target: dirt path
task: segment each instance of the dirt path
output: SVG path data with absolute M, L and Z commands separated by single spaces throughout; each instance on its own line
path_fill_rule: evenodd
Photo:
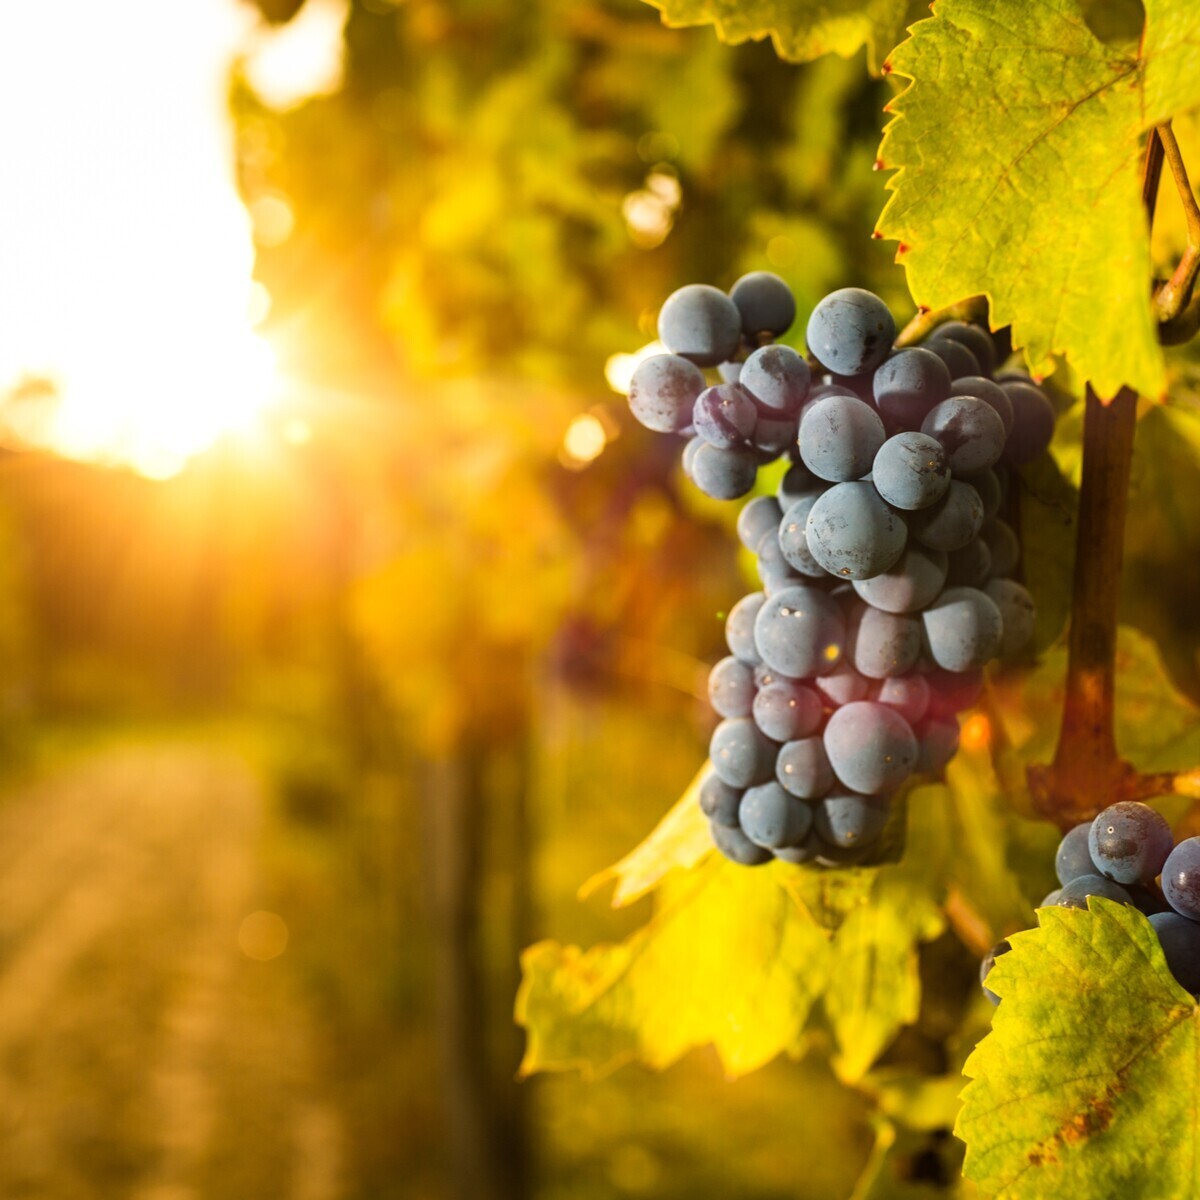
M 312 1020 L 289 973 L 287 953 L 265 962 L 248 957 L 238 941 L 243 919 L 266 906 L 259 850 L 265 799 L 250 767 L 226 751 L 181 744 L 108 751 L 0 798 L 0 1196 L 148 1200 L 257 1197 L 334 1200 L 343 1194 L 342 1125 L 315 1078 Z

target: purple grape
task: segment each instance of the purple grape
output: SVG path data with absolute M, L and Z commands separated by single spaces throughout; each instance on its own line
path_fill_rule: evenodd
M 871 471 L 875 457 L 886 439 L 883 423 L 874 409 L 861 400 L 851 396 L 829 395 L 810 402 L 805 408 L 799 424 L 799 444 L 802 461 L 814 475 L 829 482 L 846 482 L 859 479 Z
M 808 321 L 806 339 L 810 353 L 829 371 L 845 375 L 861 375 L 876 368 L 888 357 L 895 335 L 894 319 L 884 303 L 878 296 L 859 288 L 843 288 L 828 295 L 817 304 Z
M 1089 830 L 1088 850 L 1097 870 L 1106 877 L 1122 884 L 1150 883 L 1159 875 L 1173 849 L 1174 841 L 1169 825 L 1163 816 L 1148 805 L 1132 801 L 1124 801 L 1108 806 L 1095 818 Z
M 714 729 L 709 749 L 712 768 L 725 783 L 734 788 L 745 788 L 772 778 L 777 747 L 761 733 L 751 718 L 734 718 L 724 720 Z
M 935 663 L 946 670 L 961 672 L 981 667 L 995 657 L 1001 648 L 1003 637 L 1003 626 L 1000 612 L 995 603 L 983 592 L 973 588 L 959 587 L 945 590 L 937 600 L 926 609 L 922 616 L 929 653 Z
M 779 672 L 793 678 L 809 678 L 832 671 L 840 659 L 845 639 L 845 625 L 837 603 L 825 593 L 808 586 L 786 587 L 770 596 L 758 611 L 754 624 L 754 639 L 760 659 Z
M 715 847 L 724 857 L 741 866 L 761 866 L 773 860 L 772 852 L 756 845 L 737 827 L 732 827 L 710 822 L 710 833 Z
M 741 333 L 741 314 L 732 300 L 717 288 L 701 284 L 691 284 L 678 289 L 670 295 L 661 308 L 658 319 L 659 338 L 672 353 L 683 357 L 701 367 L 714 366 L 732 358 L 738 349 Z
M 628 395 L 629 407 L 635 418 L 645 427 L 658 432 L 675 433 L 682 431 L 691 423 L 695 401 L 705 387 L 704 373 L 693 363 L 677 355 L 661 354 L 642 360 L 634 370 Z
M 786 742 L 807 737 L 819 728 L 823 714 L 822 701 L 816 693 L 803 685 L 779 681 L 760 689 L 754 697 L 752 709 L 754 719 L 760 730 L 775 742 Z
M 1162 870 L 1162 887 L 1165 899 L 1176 912 L 1193 920 L 1200 919 L 1200 837 L 1190 837 L 1180 842 L 1170 853 Z
M 1090 854 L 1089 839 L 1092 822 L 1084 822 L 1073 827 L 1062 839 L 1056 852 L 1055 869 L 1059 883 L 1063 885 L 1078 877 L 1097 873 L 1097 867 Z
M 776 761 L 776 779 L 787 792 L 801 799 L 808 800 L 818 799 L 827 794 L 834 784 L 834 776 L 821 736 L 812 736 L 784 743 L 779 750 Z
M 803 842 L 813 824 L 813 812 L 803 801 L 790 794 L 774 779 L 748 789 L 742 798 L 738 819 L 743 833 L 757 845 L 771 849 L 793 846 Z
M 917 740 L 910 726 L 894 709 L 869 701 L 859 701 L 842 706 L 830 716 L 824 734 L 825 749 L 836 776 L 846 787 L 863 795 L 878 795 L 890 793 L 910 775 L 917 762 Z
M 728 718 L 749 716 L 755 693 L 755 687 L 752 669 L 735 657 L 727 656 L 715 664 L 708 677 L 708 694 L 711 705 L 720 716 Z
M 947 558 L 946 553 L 910 543 L 896 563 L 888 570 L 869 579 L 853 581 L 854 591 L 861 599 L 876 608 L 893 613 L 915 613 L 926 607 L 939 595 L 945 583 L 947 571 Z

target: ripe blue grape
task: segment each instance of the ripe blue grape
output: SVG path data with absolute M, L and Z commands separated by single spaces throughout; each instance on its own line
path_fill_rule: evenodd
M 810 510 L 806 526 L 807 545 L 814 558 L 828 572 L 844 579 L 859 580 L 870 579 L 887 571 L 895 565 L 904 551 L 907 533 L 904 521 L 895 514 L 880 497 L 870 482 L 843 482 L 835 485 L 821 495 Z
M 690 436 L 684 447 L 681 457 L 682 468 L 686 477 L 694 482 L 692 469 L 696 452 L 702 446 L 706 444 L 699 436 Z
M 1063 886 L 1056 905 L 1060 907 L 1087 909 L 1087 896 L 1097 896 L 1123 903 L 1130 903 L 1131 898 L 1127 890 L 1119 884 L 1098 874 L 1086 874 L 1075 878 Z
M 818 835 L 825 845 L 845 849 L 865 846 L 877 840 L 887 822 L 890 810 L 887 801 L 879 796 L 861 795 L 846 791 L 837 791 L 823 799 L 815 806 L 814 823 Z
M 1011 944 L 1005 939 L 997 943 L 987 954 L 981 962 L 980 971 L 980 983 L 985 996 L 993 1005 L 999 1005 L 1001 998 L 994 992 L 986 986 L 986 981 L 997 958 L 1011 951 Z
M 765 737 L 750 718 L 724 719 L 715 729 L 710 740 L 710 757 L 713 769 L 724 782 L 735 788 L 745 788 L 772 778 L 777 747 Z
M 1008 659 L 1017 655 L 1027 647 L 1032 640 L 1035 628 L 1036 614 L 1032 595 L 1020 584 L 1008 579 L 992 579 L 982 590 L 993 601 L 1000 613 L 1002 622 L 1002 637 L 999 653 L 1000 657 Z
M 949 339 L 932 339 L 924 342 L 923 347 L 938 356 L 947 368 L 952 380 L 970 376 L 978 376 L 982 374 L 982 369 L 977 359 L 963 344 Z
M 779 344 L 772 344 L 758 349 L 751 353 L 742 367 L 739 382 L 764 409 L 792 414 L 798 412 L 808 395 L 811 382 L 811 372 L 807 361 L 791 347 Z
M 953 396 L 932 409 L 922 423 L 921 432 L 937 440 L 945 450 L 947 465 L 956 476 L 969 475 L 989 468 L 998 462 L 1005 448 L 1006 438 L 1003 422 L 995 409 L 981 399 L 965 396 Z M 697 432 L 702 432 L 697 420 Z
M 763 537 L 756 549 L 757 559 L 757 569 L 765 590 L 769 596 L 781 588 L 805 582 L 792 567 L 783 554 L 776 530 L 769 530 Z
M 699 805 L 703 813 L 712 822 L 729 827 L 738 827 L 738 811 L 744 789 L 729 786 L 710 766 L 703 778 L 699 791 Z
M 928 412 L 951 394 L 950 373 L 944 362 L 928 349 L 918 347 L 899 350 L 891 354 L 878 368 L 872 382 L 874 400 L 886 427 L 890 430 L 917 430 Z
M 1200 920 L 1200 837 L 1189 837 L 1174 847 L 1163 866 L 1161 883 L 1165 899 L 1175 911 L 1193 920 Z
M 721 449 L 702 441 L 691 456 L 690 477 L 697 487 L 711 498 L 725 500 L 738 498 L 748 493 L 753 486 L 757 475 L 758 462 L 753 450 L 747 447 Z
M 761 866 L 773 860 L 772 852 L 753 843 L 742 831 L 739 827 L 732 827 L 710 822 L 710 833 L 715 846 L 724 857 L 741 866 Z
M 888 357 L 895 335 L 895 322 L 886 305 L 878 296 L 859 288 L 842 288 L 828 295 L 817 304 L 808 321 L 806 337 L 809 352 L 829 371 L 848 376 L 860 375 L 875 369 Z
M 805 407 L 799 426 L 799 446 L 803 462 L 814 475 L 829 482 L 842 482 L 860 479 L 870 471 L 875 457 L 886 438 L 883 424 L 877 412 L 862 400 L 851 396 L 828 395 L 811 402 Z
M 746 503 L 739 513 L 736 524 L 738 538 L 747 549 L 754 550 L 767 532 L 777 530 L 783 515 L 781 508 L 774 496 L 757 496 Z
M 742 799 L 738 817 L 741 829 L 751 841 L 760 846 L 771 849 L 793 846 L 802 843 L 813 823 L 813 812 L 803 801 L 790 794 L 774 779 L 747 789 Z
M 635 368 L 630 384 L 628 402 L 633 416 L 645 427 L 658 432 L 673 433 L 683 431 L 691 422 L 695 401 L 705 387 L 703 371 L 689 360 L 673 354 L 661 354 L 644 359 Z
M 761 660 L 784 675 L 799 679 L 813 677 L 832 670 L 840 659 L 845 639 L 845 625 L 837 602 L 823 592 L 808 586 L 785 587 L 771 596 L 762 605 L 754 621 L 754 641 Z
M 950 387 L 950 395 L 975 397 L 989 404 L 998 413 L 1004 427 L 1006 439 L 1014 420 L 1011 400 L 1001 386 L 991 379 L 980 376 L 967 376 L 955 380 Z
M 987 544 L 991 558 L 991 575 L 995 578 L 1006 578 L 1016 570 L 1020 557 L 1020 545 L 1016 534 L 1006 522 L 996 519 L 985 526 L 981 535 Z
M 795 320 L 796 306 L 793 294 L 786 282 L 777 275 L 766 271 L 755 271 L 743 276 L 736 281 L 729 293 L 741 316 L 742 331 L 752 339 L 761 333 L 777 336 L 787 331 Z
M 800 574 L 815 578 L 827 576 L 825 569 L 816 561 L 808 547 L 806 529 L 808 515 L 819 494 L 814 491 L 799 499 L 787 509 L 779 525 L 778 540 L 783 557 Z
M 951 473 L 943 446 L 931 436 L 918 432 L 906 431 L 895 435 L 882 444 L 873 462 L 871 473 L 875 488 L 886 502 L 896 508 L 910 511 L 926 508 L 938 501 L 949 487 Z
M 922 615 L 930 656 L 937 665 L 947 670 L 959 672 L 981 667 L 997 655 L 1002 645 L 1003 626 L 1000 612 L 993 600 L 980 590 L 966 587 L 948 588 Z
M 922 629 L 920 620 L 914 616 L 891 613 L 866 605 L 861 615 L 854 624 L 850 638 L 851 654 L 855 668 L 864 676 L 876 680 L 902 675 L 914 666 L 921 652 L 922 644 Z
M 909 673 L 905 675 L 882 679 L 871 691 L 870 698 L 895 710 L 916 730 L 918 724 L 928 711 L 930 699 L 930 686 L 924 674 Z
M 1038 908 L 1057 906 L 1059 900 L 1062 894 L 1062 888 L 1059 887 L 1046 894 L 1042 899 L 1035 907 Z
M 902 555 L 890 569 L 866 580 L 855 580 L 853 586 L 857 595 L 873 607 L 892 613 L 912 613 L 921 610 L 933 601 L 941 591 L 946 580 L 947 556 L 944 552 L 930 549 L 910 542 Z
M 1173 912 L 1151 914 L 1148 919 L 1157 934 L 1168 966 L 1176 980 L 1189 992 L 1194 994 L 1200 992 L 1200 924 Z
M 760 730 L 775 742 L 786 742 L 807 737 L 819 728 L 823 714 L 822 701 L 814 691 L 802 685 L 780 680 L 760 689 L 754 696 L 752 704 L 753 717 Z
M 867 698 L 870 690 L 870 681 L 847 662 L 843 661 L 835 670 L 813 681 L 813 685 L 834 708 Z
M 957 720 L 952 717 L 934 715 L 930 713 L 914 728 L 918 738 L 918 757 L 914 772 L 924 775 L 939 777 L 958 751 L 960 732 Z
M 754 592 L 740 599 L 729 612 L 725 627 L 726 641 L 731 654 L 740 661 L 752 667 L 758 666 L 762 660 L 756 648 L 754 633 L 755 620 L 766 599 L 764 592 Z
M 673 292 L 664 303 L 658 316 L 658 331 L 660 340 L 672 353 L 688 359 L 700 367 L 715 366 L 733 357 L 739 345 L 741 333 L 741 314 L 732 300 L 717 288 L 701 284 L 689 284 Z
M 1054 409 L 1042 391 L 1031 383 L 1012 382 L 1002 385 L 1013 407 L 1014 418 L 1003 460 L 1014 466 L 1023 466 L 1036 460 L 1047 450 L 1053 437 L 1055 422 Z
M 821 736 L 811 736 L 783 743 L 777 755 L 775 773 L 777 780 L 786 791 L 800 799 L 809 800 L 817 799 L 827 794 L 834 784 L 834 776 Z
M 831 715 L 824 731 L 825 749 L 836 776 L 846 787 L 863 795 L 889 794 L 910 775 L 917 762 L 918 750 L 917 740 L 910 726 L 894 709 L 871 701 L 858 701 L 841 707 Z
M 982 537 L 978 536 L 965 546 L 949 554 L 946 578 L 946 586 L 965 586 L 983 589 L 991 574 L 991 555 L 986 541 Z
M 751 667 L 731 656 L 727 656 L 716 663 L 710 672 L 708 679 L 708 695 L 713 709 L 722 717 L 745 717 L 750 715 L 755 692 L 754 676 Z
M 948 489 L 940 501 L 911 515 L 908 521 L 911 536 L 927 548 L 949 552 L 963 547 L 979 533 L 984 519 L 983 506 L 978 493 L 970 484 L 953 478 Z
M 939 341 L 948 340 L 955 341 L 966 347 L 978 361 L 983 377 L 992 376 L 996 363 L 995 347 L 990 335 L 980 327 L 956 320 L 938 325 L 931 335 L 931 339 Z
M 746 444 L 755 430 L 757 411 L 748 393 L 738 384 L 721 384 L 704 389 L 696 399 L 693 410 L 693 421 L 697 433 L 709 444 L 720 449 L 729 449 Z
M 1097 873 L 1097 867 L 1092 859 L 1089 847 L 1089 840 L 1092 822 L 1084 822 L 1073 827 L 1062 839 L 1057 850 L 1055 860 L 1055 869 L 1059 883 L 1063 885 L 1078 877 Z
M 1090 856 L 1100 874 L 1121 884 L 1150 883 L 1160 874 L 1174 846 L 1173 836 L 1165 818 L 1150 806 L 1138 802 L 1124 801 L 1108 806 L 1095 818 L 1090 827 L 1088 845 Z

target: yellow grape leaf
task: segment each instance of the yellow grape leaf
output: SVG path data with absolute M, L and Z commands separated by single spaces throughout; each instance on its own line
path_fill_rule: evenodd
M 847 58 L 866 45 L 872 72 L 877 71 L 877 64 L 904 35 L 906 25 L 922 16 L 926 6 L 919 0 L 848 0 L 844 3 L 834 3 L 829 0 L 647 0 L 662 12 L 664 23 L 674 27 L 713 24 L 721 40 L 733 45 L 770 36 L 780 58 L 796 62 L 808 61 L 832 52 Z
M 1141 41 L 1102 42 L 1088 25 L 1078 0 L 936 0 L 933 17 L 918 23 L 887 65 L 911 84 L 888 107 L 896 115 L 885 131 L 879 160 L 895 173 L 878 232 L 898 242 L 914 300 L 935 309 L 980 293 L 989 296 L 992 325 L 1012 324 L 1014 343 L 1024 347 L 1033 370 L 1048 373 L 1059 354 L 1106 399 L 1126 384 L 1155 399 L 1164 391 L 1164 365 L 1150 303 L 1151 252 L 1140 188 L 1143 136 L 1153 126 L 1200 105 L 1200 6 L 1187 0 L 1147 0 Z
M 989 1033 L 966 1061 L 968 1079 L 955 1132 L 968 1145 L 963 1174 L 996 1200 L 1043 1200 L 1048 1197 L 1079 1197 L 1088 1200 L 1180 1200 L 1200 1194 L 1200 1011 L 1171 975 L 1152 927 L 1136 909 L 1093 897 L 1090 911 L 1052 907 L 1037 910 L 1041 927 L 1011 936 L 1011 951 L 997 960 L 987 983 L 1002 998 Z
M 516 1020 L 527 1029 L 528 1039 L 520 1074 L 576 1068 L 589 1078 L 601 1075 L 632 1059 L 663 1069 L 693 1047 L 713 1043 L 731 1076 L 751 1072 L 797 1042 L 812 1005 L 825 986 L 830 957 L 829 937 L 780 880 L 797 869 L 780 863 L 752 870 L 713 857 L 694 871 L 663 883 L 660 906 L 650 923 L 623 943 L 599 945 L 585 952 L 547 940 L 531 947 L 522 955 L 523 980 L 517 997 Z

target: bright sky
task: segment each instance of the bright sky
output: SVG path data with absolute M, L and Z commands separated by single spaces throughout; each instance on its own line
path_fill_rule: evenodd
M 0 158 L 4 179 L 0 216 L 0 396 L 31 375 L 50 377 L 63 399 L 47 440 L 64 455 L 128 464 L 148 476 L 167 477 L 224 433 L 244 426 L 281 397 L 271 347 L 253 331 L 252 314 L 262 315 L 265 297 L 252 284 L 253 246 L 250 223 L 233 186 L 231 133 L 225 111 L 229 63 L 239 49 L 254 48 L 250 77 L 260 94 L 281 105 L 339 85 L 346 0 L 311 0 L 292 26 L 268 35 L 236 0 L 94 0 L 0 4 Z

